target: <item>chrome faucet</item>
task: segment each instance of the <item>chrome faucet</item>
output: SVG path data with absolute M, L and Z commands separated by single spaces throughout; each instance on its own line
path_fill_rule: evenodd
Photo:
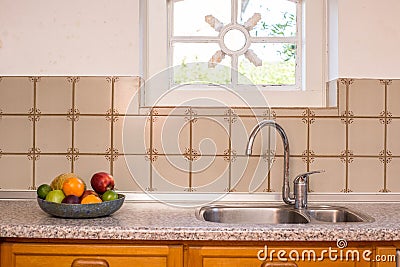
M 308 202 L 308 189 L 309 175 L 324 172 L 324 170 L 319 170 L 315 171 L 312 171 L 301 174 L 297 176 L 294 180 L 294 197 L 295 201 L 294 206 L 297 209 L 302 209 L 307 208 Z
M 317 173 L 323 172 L 323 170 L 319 171 L 314 171 L 305 173 L 297 176 L 294 181 L 294 197 L 290 197 L 289 172 L 289 158 L 290 154 L 289 149 L 289 142 L 286 134 L 283 128 L 273 120 L 262 120 L 255 126 L 250 134 L 249 139 L 247 144 L 246 155 L 252 155 L 252 149 L 255 137 L 262 128 L 266 126 L 272 126 L 277 130 L 281 137 L 283 143 L 284 155 L 283 177 L 282 198 L 285 203 L 290 205 L 294 205 L 296 209 L 300 209 L 308 207 L 307 206 L 308 176 L 312 174 Z
M 250 134 L 249 139 L 247 144 L 246 155 L 251 155 L 253 146 L 254 140 L 257 134 L 263 127 L 268 126 L 272 126 L 277 130 L 281 137 L 283 143 L 284 155 L 283 181 L 282 193 L 282 197 L 283 201 L 287 204 L 293 205 L 295 202 L 294 198 L 290 197 L 289 173 L 289 142 L 286 134 L 283 128 L 273 120 L 262 120 L 255 126 Z

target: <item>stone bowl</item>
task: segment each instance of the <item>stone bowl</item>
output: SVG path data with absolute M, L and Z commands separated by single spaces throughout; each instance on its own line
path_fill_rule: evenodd
M 125 195 L 121 194 L 118 194 L 118 199 L 99 203 L 87 204 L 69 204 L 49 202 L 39 198 L 36 199 L 41 209 L 47 213 L 54 216 L 64 218 L 75 218 L 79 219 L 84 218 L 91 218 L 102 217 L 107 216 L 115 212 L 120 209 L 125 199 Z

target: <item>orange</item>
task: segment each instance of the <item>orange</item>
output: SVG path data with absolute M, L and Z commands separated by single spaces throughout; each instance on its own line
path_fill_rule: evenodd
M 63 184 L 62 189 L 62 190 L 66 196 L 70 195 L 74 195 L 78 197 L 80 197 L 83 193 L 85 190 L 85 186 L 84 182 L 80 179 L 76 177 L 69 177 L 71 178 L 67 178 Z
M 86 204 L 97 203 L 101 203 L 102 201 L 98 196 L 94 195 L 90 195 L 86 196 L 86 197 L 82 199 L 81 204 Z

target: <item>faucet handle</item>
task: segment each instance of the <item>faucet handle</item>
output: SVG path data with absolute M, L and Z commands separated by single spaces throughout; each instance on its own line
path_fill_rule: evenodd
M 309 175 L 313 174 L 322 173 L 326 171 L 324 170 L 316 170 L 314 171 L 310 171 L 299 175 L 294 179 L 294 183 L 297 183 L 301 181 L 299 180 L 303 180 L 305 182 L 304 180 L 308 180 L 306 179 L 310 176 Z
M 307 199 L 308 191 L 307 186 L 308 188 L 308 179 L 309 175 L 319 173 L 326 172 L 323 170 L 315 170 L 317 171 L 312 171 L 301 174 L 297 176 L 294 180 L 294 198 L 295 200 L 294 205 L 296 209 L 300 209 L 307 208 Z

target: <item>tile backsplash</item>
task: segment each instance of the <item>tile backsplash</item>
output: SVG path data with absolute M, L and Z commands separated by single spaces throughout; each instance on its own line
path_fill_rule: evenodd
M 179 107 L 144 109 L 139 107 L 140 77 L 0 77 L 0 167 L 2 174 L 0 189 L 35 189 L 40 183 L 49 183 L 57 174 L 65 172 L 75 172 L 88 182 L 92 174 L 98 171 L 107 171 L 114 175 L 119 190 L 130 191 L 152 190 L 162 192 L 220 192 L 224 191 L 247 192 L 277 192 L 281 191 L 283 157 L 282 146 L 279 138 L 272 129 L 264 128 L 261 136 L 257 136 L 252 157 L 245 156 L 245 148 L 250 131 L 260 119 L 273 119 L 283 126 L 289 138 L 291 154 L 291 178 L 302 172 L 318 169 L 325 169 L 326 173 L 311 178 L 309 190 L 315 192 L 400 192 L 400 80 L 352 79 L 340 79 L 331 84 L 338 88 L 338 108 L 321 109 L 315 108 L 286 108 L 266 109 L 227 108 L 223 109 Z

